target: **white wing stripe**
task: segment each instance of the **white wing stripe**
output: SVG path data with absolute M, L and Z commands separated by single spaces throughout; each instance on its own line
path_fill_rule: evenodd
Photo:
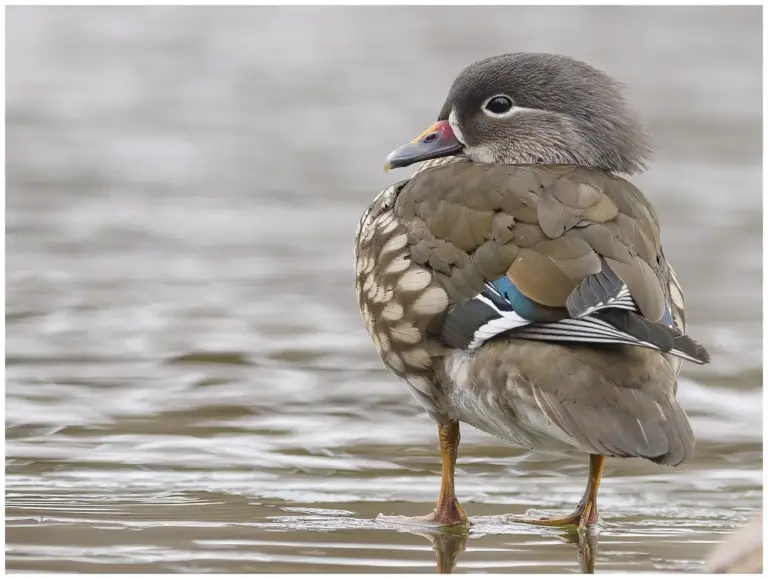
M 477 299 L 495 311 L 500 317 L 492 320 L 482 326 L 475 331 L 473 335 L 473 339 L 468 346 L 469 349 L 474 349 L 489 339 L 499 334 L 509 330 L 530 324 L 531 322 L 523 318 L 513 311 L 505 311 L 501 310 L 489 299 L 482 295 L 478 295 L 475 299 Z
M 625 285 L 615 298 L 611 298 L 589 310 L 584 316 L 577 319 L 565 319 L 549 323 L 534 323 L 527 320 L 512 310 L 501 310 L 494 301 L 481 294 L 475 297 L 497 313 L 499 317 L 486 323 L 474 332 L 473 339 L 467 348 L 474 349 L 493 337 L 513 329 L 518 329 L 512 336 L 527 339 L 550 341 L 562 341 L 592 343 L 609 343 L 642 346 L 661 351 L 658 346 L 625 333 L 602 320 L 596 319 L 588 314 L 608 308 L 621 309 L 638 312 L 638 308 L 629 292 Z M 682 295 L 677 277 L 670 267 L 670 296 L 673 304 L 682 310 Z M 673 347 L 669 353 L 690 361 L 699 362 L 695 358 Z M 503 301 L 505 299 L 492 284 L 488 283 L 485 288 Z

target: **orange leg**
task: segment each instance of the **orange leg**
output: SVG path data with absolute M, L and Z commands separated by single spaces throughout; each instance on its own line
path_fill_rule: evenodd
M 417 517 L 389 516 L 379 516 L 379 520 L 396 523 L 429 526 L 449 526 L 463 524 L 470 524 L 467 516 L 456 497 L 454 482 L 454 473 L 460 439 L 459 424 L 456 420 L 438 424 L 438 431 L 442 461 L 440 493 L 434 511 L 429 515 Z
M 563 517 L 543 518 L 534 518 L 513 516 L 509 519 L 516 522 L 542 526 L 575 526 L 582 528 L 598 523 L 597 496 L 602 475 L 604 463 L 604 456 L 592 454 L 590 458 L 590 472 L 587 487 L 584 494 L 575 511 L 569 515 Z

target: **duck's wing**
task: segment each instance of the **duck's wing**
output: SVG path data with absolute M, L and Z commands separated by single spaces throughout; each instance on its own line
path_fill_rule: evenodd
M 450 298 L 450 306 L 429 328 L 450 348 L 473 349 L 502 335 L 549 342 L 620 343 L 654 349 L 698 363 L 709 362 L 709 353 L 684 333 L 684 307 L 678 281 L 662 253 L 658 222 L 654 210 L 639 190 L 625 180 L 600 172 L 569 166 L 515 166 L 462 163 L 422 171 L 402 186 L 393 202 L 393 214 L 406 229 L 411 260 L 431 272 Z

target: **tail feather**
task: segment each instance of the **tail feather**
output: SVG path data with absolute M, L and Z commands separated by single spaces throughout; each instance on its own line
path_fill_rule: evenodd
M 693 458 L 695 449 L 695 438 L 687 415 L 676 401 L 672 399 L 671 404 L 667 407 L 666 420 L 662 422 L 662 427 L 668 442 L 669 448 L 667 452 L 659 456 L 650 458 L 654 463 L 671 466 L 677 466 Z

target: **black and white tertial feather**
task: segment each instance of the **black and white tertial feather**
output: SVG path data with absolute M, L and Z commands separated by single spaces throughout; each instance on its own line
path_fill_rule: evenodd
M 600 257 L 601 271 L 586 277 L 571 293 L 566 302 L 566 307 L 571 317 L 580 318 L 589 314 L 617 300 L 623 291 L 628 298 L 629 294 L 626 286 L 619 277 L 609 266 L 604 258 Z M 630 297 L 629 303 L 634 304 Z M 617 304 L 612 307 L 621 307 Z
M 573 292 L 579 296 L 573 303 L 578 314 L 574 316 L 569 308 L 546 308 L 560 311 L 559 319 L 554 319 L 551 311 L 546 312 L 550 321 L 539 321 L 529 303 L 520 302 L 519 295 L 508 289 L 512 283 L 506 277 L 487 284 L 483 291 L 474 298 L 454 307 L 448 314 L 444 322 L 441 337 L 449 346 L 462 349 L 474 349 L 488 341 L 502 336 L 541 341 L 621 344 L 652 348 L 700 364 L 706 363 L 711 359 L 706 350 L 684 333 L 679 283 L 673 272 L 669 275 L 670 299 L 661 322 L 656 322 L 644 318 L 625 284 L 611 278 L 610 269 L 606 268 L 608 274 L 601 277 L 593 276 L 589 283 L 583 283 Z

